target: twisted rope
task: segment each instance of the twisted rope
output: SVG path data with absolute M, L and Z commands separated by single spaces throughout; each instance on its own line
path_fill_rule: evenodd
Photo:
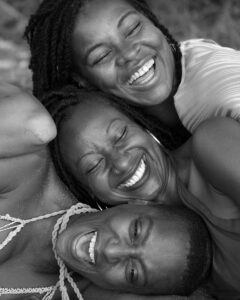
M 0 220 L 11 221 L 9 223 L 0 227 L 0 232 L 6 231 L 11 229 L 15 229 L 9 233 L 7 237 L 0 245 L 0 250 L 4 248 L 21 230 L 26 224 L 56 216 L 61 214 L 62 215 L 57 221 L 54 227 L 52 234 L 53 252 L 59 266 L 59 280 L 55 286 L 32 288 L 0 288 L 0 296 L 6 294 L 32 294 L 36 293 L 41 294 L 45 294 L 42 300 L 51 300 L 58 288 L 60 290 L 61 294 L 63 300 L 70 300 L 65 283 L 66 280 L 70 285 L 77 296 L 78 300 L 83 300 L 81 293 L 76 284 L 71 276 L 71 272 L 68 272 L 67 268 L 62 260 L 58 255 L 56 251 L 56 244 L 58 235 L 63 232 L 66 228 L 69 221 L 70 217 L 76 214 L 86 213 L 98 211 L 85 204 L 78 203 L 74 205 L 67 210 L 63 210 L 30 219 L 24 220 L 17 218 L 11 217 L 8 213 L 4 216 L 0 216 Z

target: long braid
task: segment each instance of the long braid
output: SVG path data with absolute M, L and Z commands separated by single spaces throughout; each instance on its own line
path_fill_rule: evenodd
M 72 59 L 72 48 L 71 46 L 72 34 L 76 17 L 82 4 L 82 0 L 44 0 L 40 5 L 36 13 L 32 15 L 26 28 L 24 35 L 28 42 L 30 47 L 31 53 L 30 68 L 33 72 L 33 92 L 35 96 L 40 97 L 46 92 L 61 86 L 65 83 L 71 83 Z

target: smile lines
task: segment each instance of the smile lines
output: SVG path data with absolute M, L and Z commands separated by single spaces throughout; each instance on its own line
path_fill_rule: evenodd
M 139 78 L 146 74 L 152 67 L 154 64 L 155 63 L 153 58 L 152 58 L 147 62 L 137 71 L 132 75 L 128 82 L 131 85 Z M 149 75 L 151 76 L 150 77 L 152 77 L 154 73 Z M 150 78 L 148 78 L 147 76 L 146 81 L 150 79 Z M 145 83 L 145 80 L 144 81 Z
M 132 175 L 130 179 L 129 179 L 124 183 L 123 183 L 118 187 L 124 187 L 126 188 L 134 186 L 137 183 L 142 179 L 146 169 L 146 165 L 144 159 L 142 158 L 139 164 L 137 169 L 133 175 Z

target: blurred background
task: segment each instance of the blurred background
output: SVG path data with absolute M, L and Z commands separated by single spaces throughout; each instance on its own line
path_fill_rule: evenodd
M 151 0 L 147 0 L 152 7 L 162 23 L 166 25 L 174 37 L 179 41 L 190 38 L 209 38 L 214 40 L 224 46 L 232 47 L 240 50 L 240 0 Z M 30 90 L 31 88 L 31 73 L 28 69 L 28 63 L 30 54 L 27 46 L 22 36 L 29 17 L 37 8 L 42 0 L 0 0 L 0 80 L 3 80 L 14 83 Z

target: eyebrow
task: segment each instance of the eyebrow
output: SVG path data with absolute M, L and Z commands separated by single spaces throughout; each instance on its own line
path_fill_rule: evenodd
M 123 22 L 124 22 L 124 21 L 129 15 L 133 14 L 137 15 L 136 11 L 131 10 L 127 12 L 123 15 L 121 17 L 118 23 L 117 28 L 121 27 Z

